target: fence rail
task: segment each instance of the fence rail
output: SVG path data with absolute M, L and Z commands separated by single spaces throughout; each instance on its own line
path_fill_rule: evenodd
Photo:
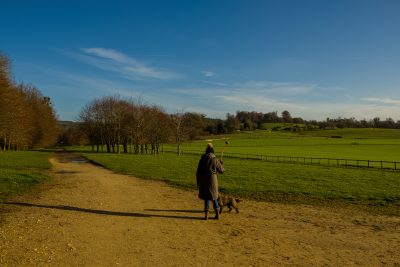
M 257 160 L 272 162 L 285 162 L 296 163 L 320 165 L 337 166 L 347 166 L 369 168 L 373 168 L 395 170 L 400 170 L 400 162 L 394 161 L 363 160 L 357 159 L 349 159 L 327 158 L 302 157 L 294 156 L 281 156 L 261 155 L 253 154 L 231 153 L 224 153 L 224 157 L 229 158 L 235 158 Z M 190 150 L 181 150 L 181 154 L 189 154 L 200 155 L 204 152 Z M 175 151 L 169 150 L 165 150 L 162 152 L 171 153 L 178 153 Z

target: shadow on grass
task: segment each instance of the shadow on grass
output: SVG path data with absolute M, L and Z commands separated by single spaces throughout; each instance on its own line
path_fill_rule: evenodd
M 72 206 L 58 205 L 47 205 L 37 204 L 18 202 L 3 202 L 3 204 L 9 205 L 13 205 L 29 207 L 36 207 L 41 208 L 54 209 L 70 211 L 74 211 L 88 213 L 103 215 L 119 216 L 130 217 L 153 218 L 168 218 L 179 219 L 198 220 L 202 220 L 202 218 L 198 217 L 184 216 L 166 215 L 152 214 L 148 214 L 132 212 L 120 212 L 103 210 L 89 209 L 76 207 Z M 163 210 L 148 210 L 151 211 L 165 211 Z M 186 212 L 191 212 L 190 210 Z

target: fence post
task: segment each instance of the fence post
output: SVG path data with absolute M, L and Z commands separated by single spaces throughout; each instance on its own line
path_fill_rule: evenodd
M 397 162 L 395 162 L 395 170 L 397 170 Z
M 370 160 L 368 160 L 368 168 L 370 168 Z
M 381 161 L 381 170 L 383 167 L 383 161 Z
M 339 162 L 338 158 L 336 161 L 337 161 L 337 165 L 339 165 L 338 161 Z

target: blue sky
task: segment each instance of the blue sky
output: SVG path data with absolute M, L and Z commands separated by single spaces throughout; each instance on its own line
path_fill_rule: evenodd
M 188 111 L 199 112 L 213 118 L 224 118 L 226 113 L 234 113 L 238 110 L 265 112 L 289 110 L 293 116 L 308 119 L 320 119 L 339 117 L 372 118 L 376 116 L 400 120 L 400 1 L 336 0 L 303 1 L 299 0 L 204 1 L 74 1 L 24 1 L 2 0 L 0 14 L 0 51 L 12 59 L 12 70 L 16 81 L 35 84 L 46 96 L 50 97 L 61 120 L 76 120 L 82 107 L 96 97 L 119 94 L 124 97 L 140 98 L 149 103 L 163 106 L 167 112 Z

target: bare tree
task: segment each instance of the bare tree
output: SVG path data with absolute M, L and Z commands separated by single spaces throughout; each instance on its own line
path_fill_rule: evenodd
M 185 121 L 186 117 L 184 115 L 183 111 L 179 112 L 179 111 L 171 115 L 172 121 L 172 125 L 174 132 L 175 140 L 177 144 L 177 152 L 179 156 L 181 154 L 181 150 L 180 145 L 181 147 L 181 143 L 187 135 L 187 129 L 185 126 Z
M 161 107 L 157 106 L 152 106 L 149 111 L 149 117 L 147 131 L 148 139 L 150 143 L 151 149 L 151 154 L 158 154 L 159 152 L 160 144 L 168 142 L 168 140 L 171 135 L 171 118 L 165 113 Z

